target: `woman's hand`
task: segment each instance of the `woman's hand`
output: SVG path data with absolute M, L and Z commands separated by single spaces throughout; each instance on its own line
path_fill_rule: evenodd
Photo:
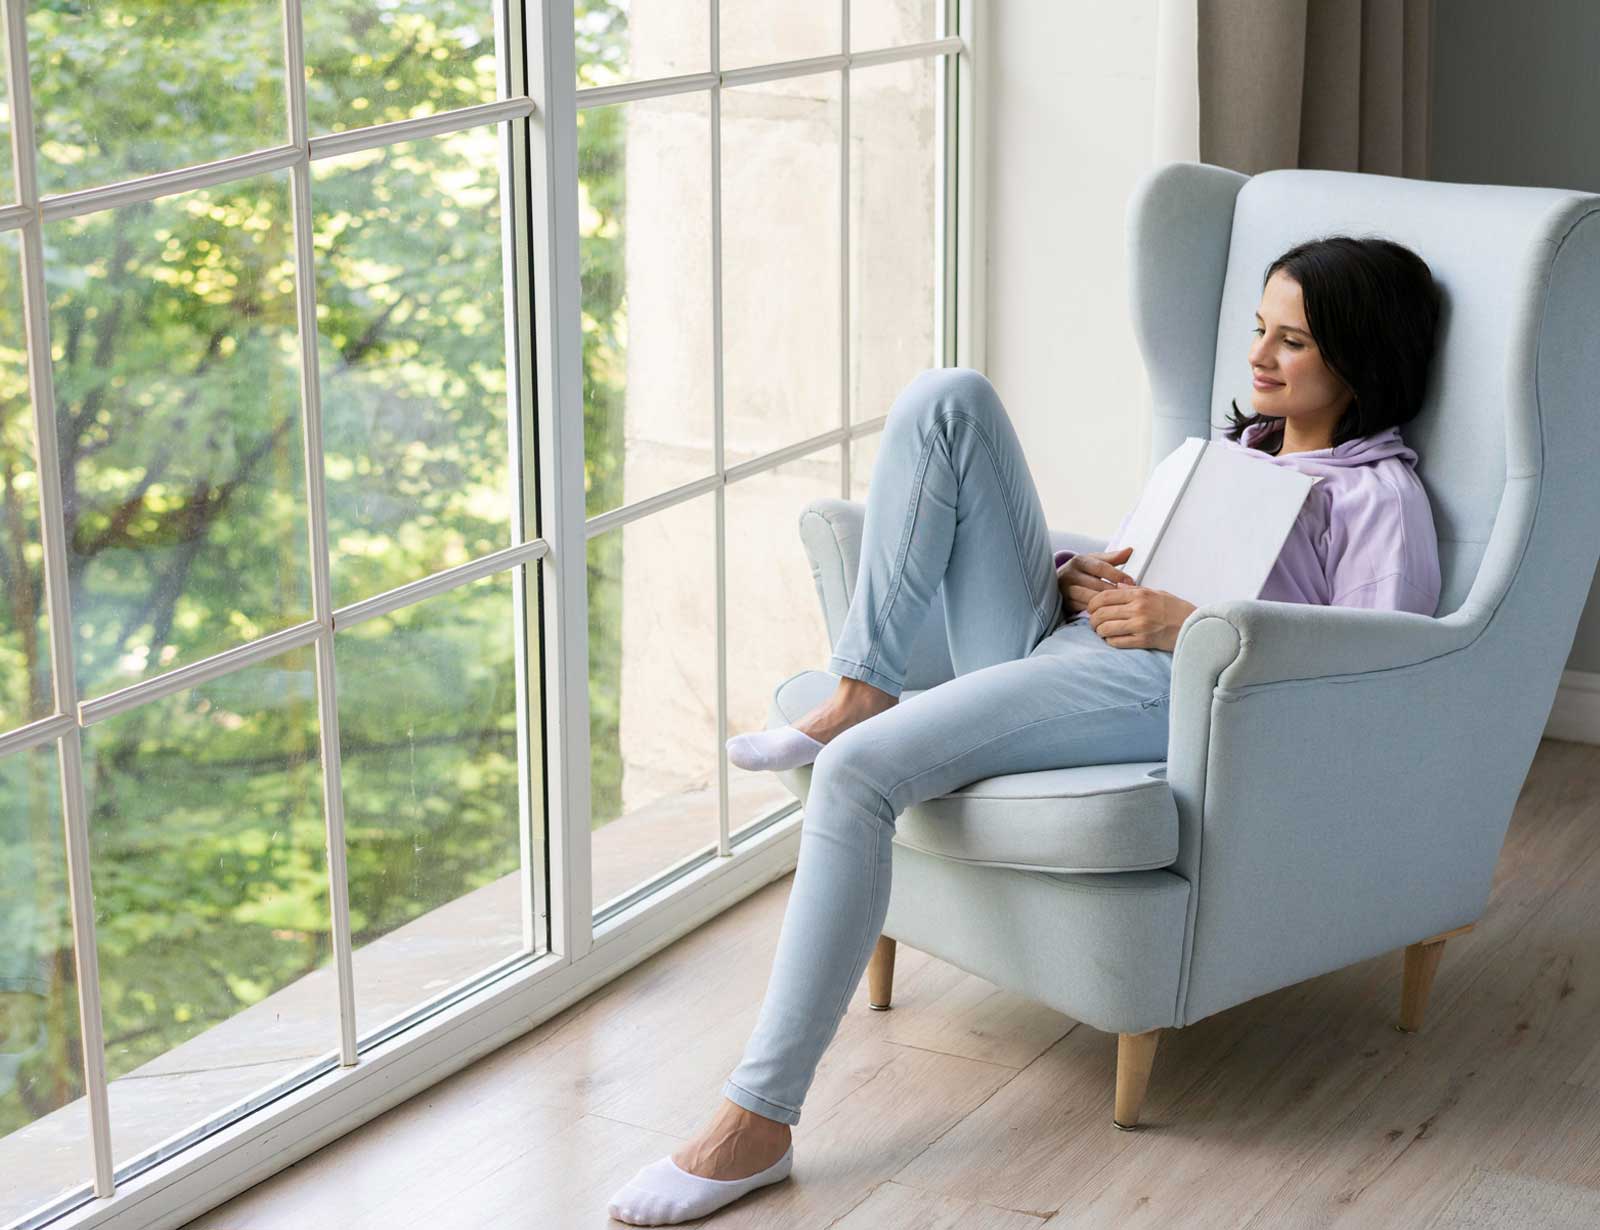
M 1107 643 L 1119 648 L 1148 648 L 1173 652 L 1180 627 L 1196 606 L 1168 592 L 1130 584 L 1105 588 L 1091 597 L 1086 606 L 1091 626 Z
M 1066 610 L 1066 618 L 1086 609 L 1093 595 L 1122 583 L 1132 584 L 1132 580 L 1117 565 L 1125 564 L 1133 548 L 1126 546 L 1115 552 L 1081 552 L 1074 555 L 1061 566 L 1057 573 L 1058 584 Z

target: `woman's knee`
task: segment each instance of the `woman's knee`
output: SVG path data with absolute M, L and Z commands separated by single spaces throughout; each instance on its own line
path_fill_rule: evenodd
M 881 815 L 881 804 L 886 803 L 891 784 L 885 780 L 884 758 L 877 742 L 865 728 L 869 723 L 861 723 L 846 730 L 824 745 L 813 764 L 811 796 L 815 797 L 820 786 L 828 795 L 842 795 L 852 803 Z
M 983 373 L 968 367 L 926 368 L 910 381 L 890 409 L 890 421 L 910 417 L 933 418 L 953 408 L 978 418 L 1004 413 L 999 397 L 991 382 Z

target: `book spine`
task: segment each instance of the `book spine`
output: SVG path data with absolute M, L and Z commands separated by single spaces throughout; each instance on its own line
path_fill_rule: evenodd
M 1143 565 L 1139 568 L 1135 577 L 1136 584 L 1141 585 L 1150 565 L 1157 555 L 1168 528 L 1190 485 L 1211 442 L 1205 439 L 1196 453 L 1190 468 L 1185 475 L 1176 497 L 1172 502 L 1163 521 L 1156 534 Z

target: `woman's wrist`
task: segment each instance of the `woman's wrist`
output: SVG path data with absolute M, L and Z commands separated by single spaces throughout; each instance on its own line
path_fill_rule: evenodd
M 1197 605 L 1173 596 L 1170 600 L 1172 611 L 1168 618 L 1164 634 L 1162 648 L 1169 652 L 1174 652 L 1179 633 L 1189 614 L 1197 609 Z

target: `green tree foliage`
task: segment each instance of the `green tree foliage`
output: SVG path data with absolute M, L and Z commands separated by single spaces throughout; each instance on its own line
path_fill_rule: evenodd
M 289 174 L 283 171 L 56 222 L 45 228 L 46 271 L 78 678 L 84 695 L 99 695 L 310 618 L 310 584 Z M 312 200 L 326 476 L 335 604 L 349 603 L 506 545 L 510 502 L 497 131 L 489 128 L 314 163 Z M 108 1066 L 116 1077 L 328 962 L 330 947 L 313 661 L 309 648 L 283 655 L 92 726 L 84 741 Z M 519 849 L 510 576 L 490 578 L 336 634 L 352 922 L 357 947 L 518 867 Z M 44 192 L 69 191 L 280 144 L 287 139 L 280 12 L 264 0 L 33 0 L 27 19 Z M 82 1094 L 53 751 L 0 763 L 0 1134 L 29 1122 Z M 304 5 L 309 123 L 314 134 L 485 102 L 496 90 L 489 0 L 320 0 Z M 0 259 L 0 730 L 51 711 L 29 403 L 12 243 Z M 588 127 L 585 193 L 604 224 L 583 238 L 587 477 L 592 505 L 614 506 L 621 489 L 621 367 L 625 343 L 620 120 Z M 615 748 L 618 568 L 608 546 L 592 557 L 595 743 Z M 626 40 L 626 3 L 581 3 L 580 62 L 620 62 Z M 620 771 L 613 753 L 595 765 L 597 800 L 616 798 Z

